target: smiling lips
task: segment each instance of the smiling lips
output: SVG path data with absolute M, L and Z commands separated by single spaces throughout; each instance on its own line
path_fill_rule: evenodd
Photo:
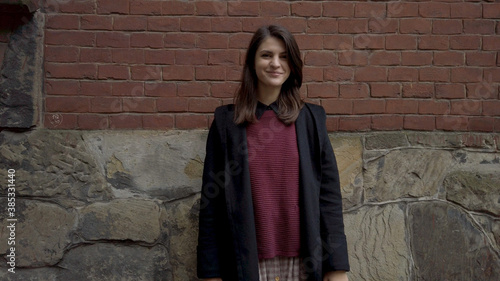
M 271 71 L 270 73 L 269 71 L 267 72 L 270 76 L 274 77 L 278 77 L 284 73 Z

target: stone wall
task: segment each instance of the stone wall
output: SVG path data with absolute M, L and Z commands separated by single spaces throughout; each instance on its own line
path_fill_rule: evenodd
M 24 133 L 0 131 L 0 177 L 5 187 L 8 169 L 15 169 L 16 189 L 15 274 L 8 272 L 7 256 L 10 252 L 7 242 L 11 232 L 5 226 L 0 229 L 0 280 L 195 280 L 197 221 L 206 130 L 182 131 L 79 131 L 38 129 Z M 402 131 L 389 133 L 331 133 L 331 139 L 339 164 L 344 199 L 345 219 L 352 269 L 349 280 L 500 280 L 500 135 L 463 133 L 427 133 Z M 2 187 L 0 201 L 3 210 L 7 205 L 7 191 Z M 6 211 L 1 211 L 0 218 L 3 226 L 9 225 Z

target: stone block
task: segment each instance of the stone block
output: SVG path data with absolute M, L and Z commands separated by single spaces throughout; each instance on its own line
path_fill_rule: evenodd
M 464 143 L 463 138 L 461 134 L 442 133 L 436 132 L 431 133 L 413 132 L 407 133 L 408 140 L 411 146 L 420 147 L 426 147 L 449 148 L 460 148 L 465 146 Z
M 119 199 L 104 203 L 99 202 L 88 205 L 79 211 L 80 219 L 77 231 L 81 237 L 87 240 L 127 240 L 150 243 L 153 243 L 160 238 L 160 222 L 161 210 L 158 204 L 152 200 L 130 199 Z
M 416 149 L 403 149 L 392 151 L 381 157 L 372 159 L 365 164 L 364 180 L 365 196 L 366 200 L 370 202 L 379 202 L 404 198 L 432 196 L 436 194 L 448 168 L 452 163 L 452 156 L 450 152 L 442 150 Z
M 412 254 L 415 266 L 411 280 L 500 280 L 500 261 L 498 255 L 492 248 L 487 238 L 470 216 L 461 209 L 448 203 L 438 202 L 430 203 L 415 203 L 410 206 L 408 223 L 411 233 Z
M 76 222 L 76 212 L 69 211 L 56 204 L 17 198 L 15 216 L 18 220 L 15 224 L 15 239 L 16 267 L 32 267 L 51 266 L 57 264 L 63 256 L 66 249 L 70 244 L 74 226 Z M 7 244 L 9 233 L 6 227 L 11 222 L 7 222 L 6 212 L 1 212 L 1 225 L 4 226 L 0 232 L 0 240 L 6 243 L 0 243 L 0 253 L 5 254 L 9 246 Z M 0 200 L 1 206 L 7 206 L 7 199 L 3 197 Z
M 411 260 L 409 247 L 407 245 L 405 214 L 406 210 L 403 204 L 388 204 L 381 206 L 365 206 L 354 211 L 345 214 L 344 219 L 348 244 L 349 257 L 351 268 L 349 275 L 350 280 L 408 280 L 407 276 L 409 276 Z
M 365 136 L 365 148 L 368 150 L 391 149 L 395 148 L 408 147 L 409 145 L 408 139 L 404 133 L 399 132 L 397 133 L 378 133 L 371 135 Z

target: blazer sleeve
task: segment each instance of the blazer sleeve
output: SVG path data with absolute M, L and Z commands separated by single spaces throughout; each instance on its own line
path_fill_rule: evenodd
M 318 121 L 318 126 L 321 150 L 321 177 L 320 200 L 320 221 L 321 237 L 323 244 L 323 273 L 331 271 L 341 270 L 350 271 L 347 249 L 347 243 L 344 229 L 342 205 L 342 199 L 340 187 L 339 174 L 335 156 L 326 128 L 326 115 L 324 110 L 321 106 Z
M 224 180 L 223 176 L 224 166 L 224 152 L 218 127 L 219 120 L 215 118 L 210 128 L 206 145 L 206 153 L 203 172 L 199 216 L 199 228 L 197 252 L 197 273 L 199 278 L 206 278 L 221 277 L 221 271 L 219 259 L 220 256 L 218 244 L 220 229 L 220 223 L 218 220 L 222 203 L 223 197 Z

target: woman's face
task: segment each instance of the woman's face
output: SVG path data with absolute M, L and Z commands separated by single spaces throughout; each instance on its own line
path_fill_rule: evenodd
M 290 74 L 290 69 L 284 42 L 277 38 L 270 36 L 261 43 L 261 44 L 257 50 L 255 60 L 255 69 L 259 82 L 259 88 L 263 89 L 266 88 L 281 88 L 282 84 L 286 81 Z

